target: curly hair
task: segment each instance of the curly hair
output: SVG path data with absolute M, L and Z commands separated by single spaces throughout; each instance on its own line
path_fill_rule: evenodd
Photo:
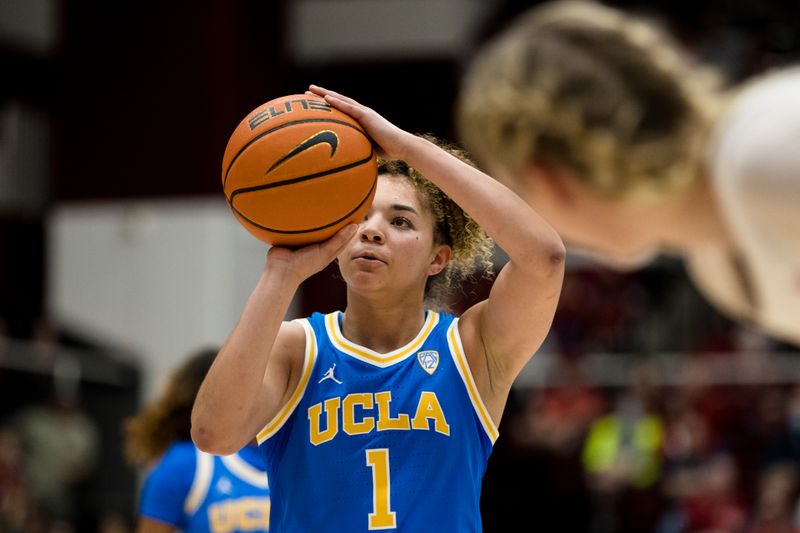
M 476 57 L 464 79 L 458 105 L 458 125 L 463 141 L 481 163 L 496 162 L 517 175 L 529 161 L 566 170 L 602 196 L 615 199 L 632 197 L 659 198 L 690 185 L 702 174 L 708 137 L 724 101 L 719 74 L 699 64 L 656 23 L 592 1 L 572 0 L 543 4 L 532 9 L 491 42 Z
M 191 411 L 198 391 L 219 350 L 212 348 L 206 348 L 196 352 L 171 375 L 165 389 L 159 398 L 145 407 L 137 414 L 126 421 L 124 427 L 126 435 L 125 452 L 130 463 L 136 465 L 147 465 L 162 455 L 173 442 L 191 439 Z
M 447 300 L 454 288 L 480 271 L 482 276 L 492 276 L 492 261 L 493 241 L 483 229 L 452 200 L 434 184 L 404 161 L 380 159 L 378 163 L 378 174 L 385 174 L 405 178 L 414 187 L 422 204 L 430 210 L 435 220 L 434 243 L 449 245 L 452 251 L 450 260 L 445 268 L 439 273 L 428 278 L 425 290 L 426 304 L 433 309 L 445 308 Z M 452 144 L 428 134 L 418 135 L 472 166 L 476 166 L 465 151 Z

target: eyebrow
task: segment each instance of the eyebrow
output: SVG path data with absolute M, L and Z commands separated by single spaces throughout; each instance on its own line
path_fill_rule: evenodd
M 391 206 L 392 210 L 401 211 L 405 211 L 410 212 L 416 214 L 418 214 L 416 210 L 412 207 L 407 205 L 401 204 L 392 204 Z

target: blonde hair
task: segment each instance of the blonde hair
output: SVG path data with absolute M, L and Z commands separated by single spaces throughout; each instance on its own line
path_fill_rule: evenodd
M 567 170 L 602 196 L 610 198 L 650 197 L 656 199 L 693 183 L 702 173 L 711 126 L 722 106 L 719 75 L 693 62 L 687 53 L 657 24 L 591 1 L 569 0 L 546 3 L 529 11 L 479 53 L 464 80 L 458 108 L 458 124 L 464 142 L 481 163 L 495 162 L 518 176 L 528 162 Z
M 125 421 L 124 428 L 126 434 L 125 453 L 129 463 L 136 465 L 147 465 L 162 455 L 173 442 L 191 439 L 191 410 L 200 387 L 217 354 L 217 348 L 206 348 L 195 353 L 180 367 L 172 374 L 165 389 L 157 400 L 147 405 L 137 414 Z
M 401 177 L 409 181 L 416 191 L 422 204 L 433 214 L 435 220 L 434 243 L 450 245 L 452 252 L 448 264 L 441 272 L 428 278 L 425 291 L 426 304 L 433 309 L 446 308 L 446 302 L 454 287 L 472 276 L 477 270 L 481 270 L 483 276 L 492 276 L 492 261 L 493 241 L 483 229 L 452 200 L 434 184 L 404 161 L 380 159 L 378 165 L 378 173 Z M 421 136 L 470 165 L 475 166 L 464 150 L 427 134 Z

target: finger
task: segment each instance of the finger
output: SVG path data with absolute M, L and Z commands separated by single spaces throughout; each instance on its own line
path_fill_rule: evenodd
M 324 96 L 329 95 L 351 104 L 352 105 L 362 105 L 355 100 L 340 93 L 312 84 L 308 87 L 317 94 Z
M 356 233 L 358 228 L 358 224 L 349 224 L 340 230 L 331 238 L 321 244 L 323 253 L 330 256 L 337 256 L 353 237 Z
M 326 95 L 324 98 L 326 102 L 340 110 L 358 119 L 362 118 L 364 114 L 364 108 L 361 106 L 351 104 L 337 97 L 330 95 Z
M 315 95 L 324 97 L 325 95 L 330 93 L 329 91 L 319 86 L 312 84 L 310 84 L 307 92 Z

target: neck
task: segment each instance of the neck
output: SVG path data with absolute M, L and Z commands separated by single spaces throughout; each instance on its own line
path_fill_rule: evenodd
M 390 352 L 405 345 L 416 337 L 423 325 L 425 316 L 423 303 L 421 298 L 414 298 L 415 303 L 405 302 L 397 302 L 390 304 L 369 301 L 361 297 L 349 294 L 347 307 L 344 316 L 342 327 L 342 333 L 349 340 L 380 353 Z
M 710 247 L 732 249 L 734 245 L 730 231 L 726 223 L 717 199 L 711 189 L 711 183 L 705 178 L 700 180 L 682 194 L 671 201 L 660 211 L 663 215 L 658 226 L 660 240 L 666 248 L 685 254 L 697 249 Z

